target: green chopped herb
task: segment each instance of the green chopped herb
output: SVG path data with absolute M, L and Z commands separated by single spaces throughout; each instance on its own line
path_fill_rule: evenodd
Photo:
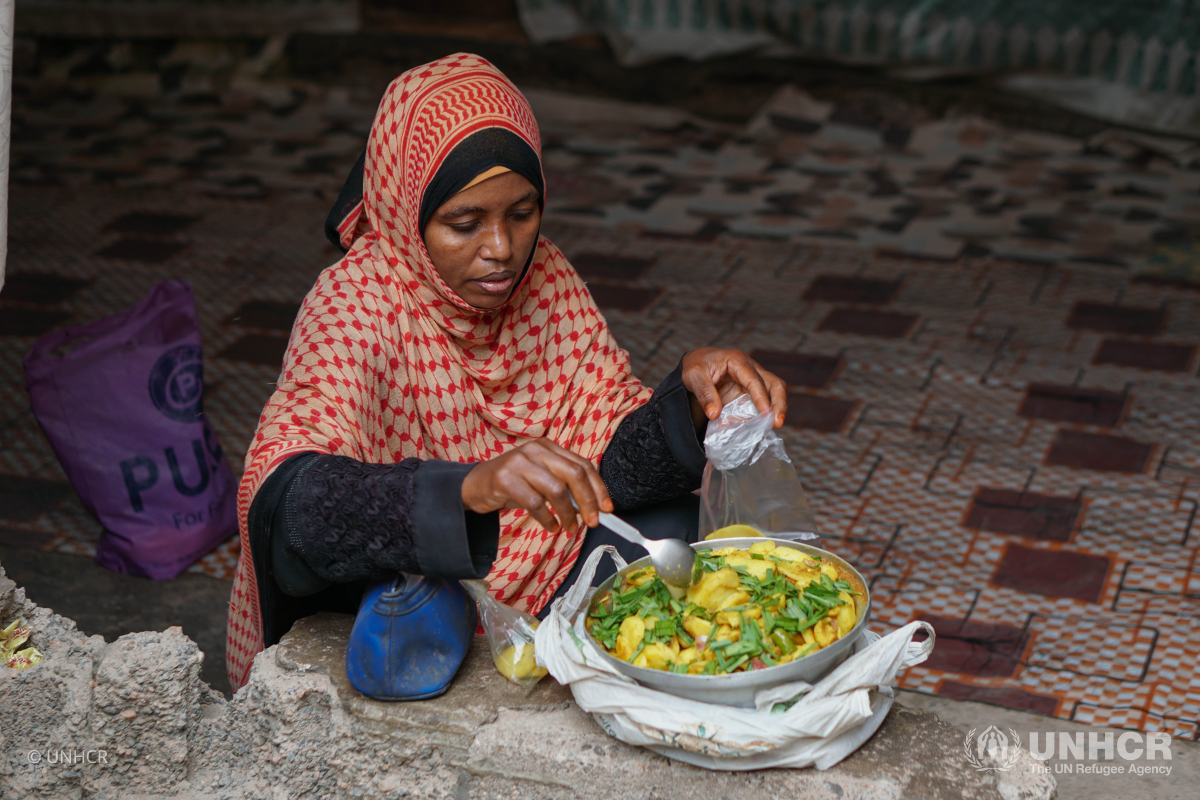
M 726 672 L 733 672 L 750 660 L 750 655 L 743 655 L 727 667 Z
M 756 655 L 762 648 L 755 643 L 750 641 L 740 641 L 725 649 L 723 654 L 726 659 L 731 659 L 743 655 Z
M 805 602 L 799 598 L 791 598 L 787 604 L 784 613 L 785 616 L 798 620 L 802 620 L 812 612 Z

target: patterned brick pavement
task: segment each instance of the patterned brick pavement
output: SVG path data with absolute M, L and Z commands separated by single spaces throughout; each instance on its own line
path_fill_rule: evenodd
M 851 558 L 872 581 L 874 627 L 881 632 L 922 616 L 940 633 L 933 659 L 903 675 L 902 687 L 1094 723 L 1200 737 L 1200 542 L 1193 529 L 1200 492 L 1200 404 L 1196 403 L 1200 292 L 1149 272 L 1160 247 L 1189 248 L 1200 224 L 1200 175 L 1125 137 L 1087 143 L 1008 131 L 981 120 L 949 120 L 902 131 L 784 92 L 742 131 L 690 120 L 638 122 L 638 111 L 555 114 L 554 97 L 541 95 L 550 203 L 545 230 L 584 274 L 643 381 L 657 383 L 689 348 L 710 343 L 746 349 L 790 381 L 793 391 L 785 438 L 816 512 L 828 547 Z M 14 135 L 10 273 L 0 304 L 0 542 L 91 554 L 100 531 L 76 499 L 28 410 L 19 359 L 39 334 L 121 311 L 166 277 L 185 277 L 195 287 L 203 325 L 208 414 L 236 468 L 272 387 L 295 308 L 319 271 L 336 257 L 319 230 L 333 192 L 361 147 L 375 100 L 321 87 L 254 83 L 206 96 L 203 65 L 191 64 L 181 88 L 149 102 L 42 78 L 19 80 Z M 237 546 L 231 539 L 191 569 L 229 578 Z

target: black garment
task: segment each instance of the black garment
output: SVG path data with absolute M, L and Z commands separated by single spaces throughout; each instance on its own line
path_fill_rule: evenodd
M 354 612 L 363 587 L 401 571 L 445 578 L 480 578 L 488 573 L 498 548 L 499 513 L 478 514 L 462 509 L 461 483 L 473 465 L 411 458 L 394 464 L 368 464 L 346 457 L 304 452 L 288 459 L 266 479 L 253 500 L 248 521 L 267 647 L 276 642 L 297 619 L 320 610 Z M 682 384 L 680 364 L 657 389 L 649 402 L 623 419 L 601 461 L 600 473 L 620 514 L 686 496 L 693 502 L 689 520 L 694 534 L 698 512 L 689 493 L 699 486 L 705 458 L 691 418 L 687 389 Z
M 277 581 L 287 594 L 304 595 L 326 584 L 380 578 L 399 572 L 449 578 L 479 578 L 487 574 L 496 554 L 499 525 L 498 512 L 479 514 L 461 508 L 461 483 L 473 465 L 412 458 L 390 465 L 367 464 L 345 456 L 305 453 L 285 462 L 303 461 L 284 498 L 284 514 L 276 516 L 277 525 L 272 537 L 272 559 L 286 568 L 277 570 Z
M 691 414 L 688 392 L 682 381 L 682 362 L 658 386 L 649 402 L 629 414 L 618 427 L 602 458 L 599 471 L 618 514 L 640 508 L 685 494 L 699 488 L 706 460 Z
M 284 581 L 287 585 L 302 586 L 306 593 L 302 597 L 287 594 L 277 581 L 278 571 L 290 572 L 295 562 L 281 563 L 274 556 L 273 542 L 283 538 L 279 532 L 284 526 L 285 497 L 297 473 L 317 455 L 309 453 L 290 458 L 282 463 L 263 484 L 255 496 L 248 514 L 247 528 L 255 572 L 265 647 L 273 646 L 300 619 L 322 611 L 355 614 L 367 582 L 332 584 L 323 582 L 304 584 L 298 582 L 310 578 L 310 572 Z

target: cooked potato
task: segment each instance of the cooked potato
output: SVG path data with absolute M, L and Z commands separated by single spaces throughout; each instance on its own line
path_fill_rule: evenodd
M 633 614 L 625 619 L 620 626 L 615 649 L 616 656 L 627 662 L 644 639 L 646 626 L 642 618 Z
M 709 540 L 731 538 L 762 537 L 764 534 L 751 526 L 742 524 L 735 524 L 717 530 L 707 535 L 704 539 Z
M 758 580 L 766 580 L 769 573 L 775 572 L 776 563 L 763 560 L 751 560 L 746 568 L 751 575 Z
M 657 575 L 656 570 L 652 567 L 646 567 L 631 574 L 626 580 L 628 585 L 634 587 L 640 586 L 654 579 Z
M 834 629 L 830 618 L 822 618 L 813 628 L 813 632 L 816 640 L 822 648 L 827 646 L 838 639 L 837 633 Z
M 771 541 L 766 541 L 764 542 L 756 543 L 751 546 L 749 552 L 753 554 L 757 554 L 764 555 L 772 552 L 776 547 L 775 543 Z
M 511 645 L 501 653 L 493 655 L 494 662 L 499 672 L 505 677 L 518 683 L 531 676 L 544 677 L 548 672 L 545 668 L 539 667 L 535 664 L 534 647 L 531 643 L 519 643 L 520 651 L 518 655 L 518 644 Z
M 850 631 L 856 624 L 858 618 L 856 605 L 852 597 L 847 592 L 840 592 L 839 596 L 846 604 L 835 609 L 837 613 L 837 628 L 840 635 L 844 635 Z
M 751 598 L 750 594 L 743 590 L 739 589 L 727 593 L 721 598 L 719 604 L 709 610 L 715 611 L 727 609 L 732 607 L 744 605 L 750 602 Z
M 755 559 L 751 559 L 750 554 L 745 551 L 738 551 L 724 556 L 725 564 L 731 567 L 745 567 Z
M 728 567 L 703 575 L 700 581 L 687 589 L 687 600 L 710 610 L 715 611 L 722 607 L 722 603 L 730 594 L 740 591 L 740 580 L 736 571 L 731 568 Z
M 702 618 L 694 616 L 688 615 L 683 617 L 683 627 L 693 638 L 708 637 L 712 629 L 712 623 Z
M 793 548 L 784 546 L 780 546 L 771 551 L 772 555 L 790 561 L 802 563 L 808 561 L 812 558 L 809 554 Z
M 802 589 L 814 581 L 819 580 L 819 572 L 797 563 L 787 563 L 789 564 L 778 565 L 782 571 L 797 587 Z
M 803 650 L 799 648 L 797 648 L 790 653 L 779 656 L 776 660 L 778 664 L 788 663 L 797 658 L 801 657 L 800 655 Z
M 736 628 L 740 628 L 741 622 L 737 612 L 720 612 L 714 615 L 714 622 L 723 627 Z
M 675 655 L 670 648 L 661 643 L 652 643 L 646 645 L 638 656 L 631 663 L 635 666 L 645 667 L 662 670 L 666 669 L 668 665 L 674 662 Z
M 740 628 L 742 619 L 750 620 L 762 618 L 762 611 L 761 607 L 754 607 L 741 611 L 721 611 L 714 615 L 714 621 L 720 625 L 725 625 L 735 628 Z M 750 598 L 747 594 L 745 602 L 749 602 Z

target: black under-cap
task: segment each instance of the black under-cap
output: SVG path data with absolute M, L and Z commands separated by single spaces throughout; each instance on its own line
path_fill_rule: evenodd
M 544 209 L 544 187 L 539 159 L 531 147 L 516 134 L 506 129 L 493 127 L 479 131 L 469 136 L 452 151 L 435 175 L 423 197 L 419 217 L 419 229 L 423 238 L 425 226 L 435 211 L 448 199 L 467 185 L 477 176 L 495 166 L 503 166 L 525 177 L 537 189 L 539 208 Z M 365 151 L 353 167 L 325 222 L 326 237 L 342 252 L 347 252 L 347 245 L 341 241 L 340 225 L 363 202 Z
M 427 223 L 439 207 L 469 184 L 474 178 L 493 167 L 502 166 L 526 178 L 537 191 L 539 208 L 543 208 L 544 188 L 540 162 L 532 147 L 518 135 L 505 128 L 491 127 L 471 134 L 452 150 L 445 159 L 424 193 L 419 214 L 419 229 L 423 238 Z

